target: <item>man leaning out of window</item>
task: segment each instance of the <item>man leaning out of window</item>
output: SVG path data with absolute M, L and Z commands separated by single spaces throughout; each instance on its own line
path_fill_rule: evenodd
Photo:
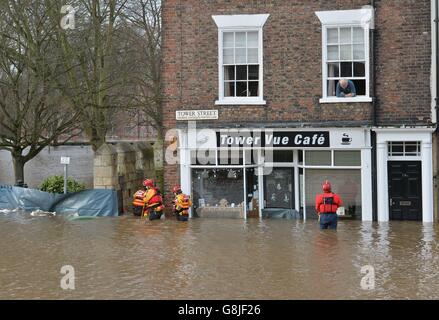
M 340 79 L 337 85 L 336 93 L 337 97 L 355 97 L 356 95 L 356 89 L 354 83 L 350 80 L 344 79 Z

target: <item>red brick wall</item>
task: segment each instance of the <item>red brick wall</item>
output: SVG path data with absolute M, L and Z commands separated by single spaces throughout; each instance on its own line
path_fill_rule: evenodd
M 164 35 L 163 39 L 164 59 L 163 67 L 165 104 L 164 110 L 166 129 L 176 128 L 175 109 L 219 109 L 219 120 L 215 124 L 225 125 L 240 122 L 289 123 L 324 123 L 328 121 L 340 121 L 364 123 L 372 123 L 372 103 L 319 104 L 322 93 L 321 55 L 322 37 L 321 23 L 315 14 L 316 11 L 329 10 L 359 9 L 371 2 L 363 0 L 324 0 L 320 1 L 278 0 L 164 0 L 163 11 Z M 431 61 L 430 0 L 404 0 L 394 1 L 376 1 L 376 43 L 377 115 L 378 125 L 417 123 L 427 124 L 431 115 L 429 82 Z M 217 28 L 211 16 L 226 14 L 270 13 L 264 28 L 264 96 L 267 106 L 214 106 L 218 96 L 218 67 Z M 166 188 L 178 181 L 176 166 L 168 166 L 165 172 Z

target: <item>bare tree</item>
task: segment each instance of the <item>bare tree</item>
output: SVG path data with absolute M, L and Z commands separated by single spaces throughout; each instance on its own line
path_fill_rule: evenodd
M 27 1 L 23 0 L 2 0 L 0 11 L 0 149 L 9 151 L 12 156 L 16 183 L 24 180 L 24 165 L 47 146 L 66 142 L 79 133 L 77 125 L 78 113 L 72 113 L 57 87 L 57 80 L 60 76 L 60 58 L 56 53 L 54 31 L 46 14 L 46 1 L 42 0 Z
M 161 65 L 162 65 L 162 19 L 161 0 L 133 0 L 129 2 L 123 16 L 129 23 L 131 30 L 129 39 L 132 48 L 134 48 L 132 59 L 136 64 L 137 68 L 135 73 L 131 80 L 134 88 L 132 97 L 134 109 L 142 111 L 142 125 L 152 125 L 157 131 L 158 139 L 163 139 L 163 103 Z
M 68 3 L 75 9 L 75 25 L 73 30 L 66 30 L 58 29 L 57 36 L 59 48 L 63 56 L 64 69 L 66 73 L 65 81 L 59 84 L 59 88 L 81 116 L 80 123 L 95 152 L 106 140 L 106 136 L 111 124 L 111 120 L 115 113 L 126 110 L 129 103 L 126 97 L 127 84 L 136 67 L 126 56 L 127 47 L 124 40 L 122 15 L 128 0 L 73 0 Z M 62 18 L 61 9 L 61 3 L 49 13 L 55 24 Z

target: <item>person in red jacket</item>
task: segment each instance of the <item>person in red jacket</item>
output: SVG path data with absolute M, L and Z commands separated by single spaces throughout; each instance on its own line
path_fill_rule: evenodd
M 320 228 L 323 229 L 337 229 L 337 209 L 343 204 L 341 198 L 336 194 L 331 192 L 331 183 L 327 180 L 322 184 L 323 193 L 316 196 L 315 206 L 318 216 L 319 214 Z

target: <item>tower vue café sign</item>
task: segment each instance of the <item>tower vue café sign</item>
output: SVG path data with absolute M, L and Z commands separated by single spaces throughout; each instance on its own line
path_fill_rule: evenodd
M 329 132 L 325 131 L 283 131 L 272 132 L 258 131 L 219 131 L 217 134 L 217 147 L 243 147 L 247 148 L 260 147 L 283 147 L 287 148 L 296 147 L 310 147 L 314 148 L 319 147 L 326 148 L 330 146 Z

